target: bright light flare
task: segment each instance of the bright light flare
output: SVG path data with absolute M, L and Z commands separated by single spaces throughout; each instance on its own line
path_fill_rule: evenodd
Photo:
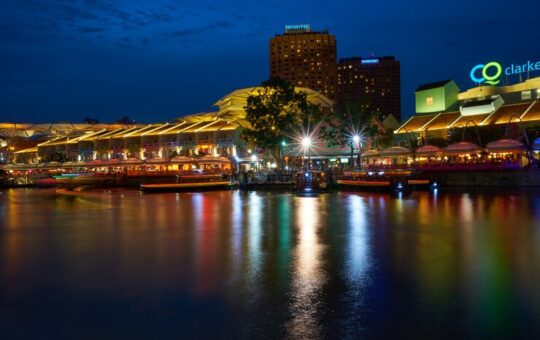
M 301 143 L 303 148 L 306 149 L 310 148 L 312 144 L 312 139 L 308 136 L 304 136 L 302 139 Z

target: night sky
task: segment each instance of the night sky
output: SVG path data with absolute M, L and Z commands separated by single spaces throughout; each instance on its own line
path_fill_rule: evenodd
M 286 24 L 310 23 L 313 30 L 327 29 L 337 37 L 339 57 L 378 55 L 394 55 L 401 61 L 402 77 L 403 116 L 408 117 L 414 112 L 413 91 L 419 84 L 453 78 L 463 90 L 473 85 L 468 76 L 469 69 L 476 64 L 494 60 L 507 64 L 540 59 L 540 38 L 538 2 L 533 0 L 451 1 L 327 1 L 288 2 L 286 7 L 275 1 L 120 1 L 96 0 L 80 1 L 0 0 L 0 121 L 31 122 L 80 122 L 86 117 L 93 117 L 103 121 L 113 121 L 126 115 L 140 122 L 158 122 L 193 113 L 212 110 L 212 104 L 233 89 L 257 85 L 268 77 L 268 40 L 276 34 L 282 33 Z

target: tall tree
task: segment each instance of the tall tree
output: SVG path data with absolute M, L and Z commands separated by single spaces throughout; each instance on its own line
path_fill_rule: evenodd
M 350 163 L 352 168 L 354 165 L 354 152 L 355 144 L 354 135 L 358 136 L 361 142 L 367 138 L 373 138 L 377 133 L 377 126 L 373 124 L 376 114 L 376 112 L 364 111 L 359 103 L 348 101 L 341 108 L 334 111 L 324 117 L 324 124 L 321 128 L 320 135 L 326 141 L 328 146 L 332 147 L 339 146 L 343 147 L 348 146 L 351 151 L 351 159 Z
M 281 163 L 280 151 L 282 150 L 281 143 L 285 140 L 289 140 L 291 135 L 298 129 L 307 124 L 314 124 L 316 120 L 320 117 L 320 110 L 318 106 L 308 102 L 306 93 L 295 91 L 294 85 L 289 83 L 284 79 L 274 77 L 262 83 L 258 89 L 256 94 L 248 97 L 245 109 L 246 113 L 247 128 L 243 132 L 244 138 L 250 143 L 269 151 L 274 158 Z

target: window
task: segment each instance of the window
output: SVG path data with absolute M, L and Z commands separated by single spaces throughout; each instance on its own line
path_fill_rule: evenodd
M 521 100 L 527 100 L 531 99 L 532 95 L 531 94 L 531 90 L 527 90 L 529 91 L 522 91 L 521 96 Z
M 429 106 L 433 105 L 433 97 L 427 97 L 426 100 L 426 105 Z

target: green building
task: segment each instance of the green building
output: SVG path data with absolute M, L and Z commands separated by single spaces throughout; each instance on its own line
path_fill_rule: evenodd
M 417 88 L 415 92 L 416 106 L 416 114 L 439 112 L 455 109 L 458 99 L 459 89 L 456 83 L 452 79 L 423 85 Z

